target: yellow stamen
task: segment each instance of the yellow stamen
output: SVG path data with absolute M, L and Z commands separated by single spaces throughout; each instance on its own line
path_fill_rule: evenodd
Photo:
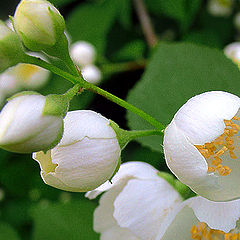
M 202 155 L 205 158 L 211 160 L 211 164 L 213 165 L 208 167 L 208 172 L 211 173 L 216 171 L 219 175 L 224 176 L 226 176 L 230 174 L 231 170 L 228 166 L 223 166 L 221 156 L 228 153 L 231 159 L 237 159 L 237 157 L 233 151 L 235 149 L 233 136 L 234 136 L 240 132 L 240 126 L 234 122 L 233 121 L 233 120 L 238 121 L 239 117 L 235 116 L 230 120 L 224 120 L 224 121 L 226 128 L 224 129 L 224 133 L 217 138 L 213 141 L 209 143 L 205 143 L 204 145 L 196 145 L 196 147 Z M 239 136 L 240 138 L 240 133 Z
M 220 230 L 218 230 L 210 229 L 205 223 L 201 222 L 199 222 L 197 226 L 193 225 L 190 232 L 193 240 L 240 240 L 240 233 L 233 233 L 235 232 L 226 233 Z

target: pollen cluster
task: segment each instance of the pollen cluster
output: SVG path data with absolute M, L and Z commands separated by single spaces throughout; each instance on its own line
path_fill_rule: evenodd
M 204 145 L 195 145 L 195 146 L 203 156 L 205 158 L 210 161 L 208 161 L 212 166 L 208 166 L 208 172 L 218 172 L 218 174 L 222 176 L 226 176 L 230 174 L 231 170 L 228 166 L 223 166 L 223 162 L 221 156 L 224 154 L 229 154 L 230 158 L 233 159 L 237 159 L 237 157 L 234 153 L 234 148 L 235 148 L 233 144 L 234 142 L 233 137 L 239 134 L 240 129 L 239 125 L 233 122 L 233 120 L 238 121 L 239 117 L 234 116 L 231 120 L 224 120 L 224 121 L 226 128 L 224 129 L 224 133 L 217 138 L 213 141 L 209 143 L 205 143 Z
M 240 233 L 226 233 L 222 231 L 218 230 L 210 229 L 205 223 L 201 222 L 199 222 L 197 226 L 192 226 L 191 233 L 192 239 L 195 240 L 240 240 Z

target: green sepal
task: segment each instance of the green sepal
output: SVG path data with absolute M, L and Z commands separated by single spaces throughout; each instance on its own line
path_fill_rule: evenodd
M 24 61 L 26 55 L 23 48 L 22 44 L 19 39 L 17 35 L 9 29 L 10 33 L 7 36 L 0 40 L 0 73 L 4 71 L 8 68 L 16 65 L 19 63 Z
M 43 51 L 48 48 L 52 46 L 54 46 L 54 44 L 50 45 L 48 44 L 44 44 L 37 42 L 36 41 L 29 38 L 22 32 L 20 31 L 19 33 L 21 37 L 23 43 L 25 47 L 32 51 L 38 52 Z
M 113 174 L 112 175 L 109 180 L 110 183 L 112 183 L 112 179 L 118 171 L 120 167 L 121 163 L 121 157 L 119 157 L 117 166 L 116 167 Z
M 17 93 L 7 99 L 7 101 L 9 101 L 17 97 L 28 95 L 42 95 L 40 93 L 33 91 L 24 91 Z
M 69 102 L 68 98 L 64 95 L 51 94 L 47 96 L 46 95 L 46 99 L 44 108 L 42 114 L 45 115 L 60 116 L 64 118 L 68 110 L 69 106 Z
M 110 120 L 109 122 L 109 126 L 115 131 L 117 139 L 121 149 L 122 150 L 124 149 L 131 139 L 130 134 L 129 136 L 128 131 L 121 129 L 118 124 L 117 125 L 114 121 Z
M 65 26 L 65 21 L 62 15 L 59 13 L 54 12 L 49 6 L 48 9 L 48 10 L 51 18 L 53 22 L 53 27 L 54 25 L 56 39 L 63 34 L 64 34 L 64 32 L 66 25 Z
M 174 187 L 175 185 L 175 181 L 176 179 L 173 175 L 166 172 L 159 172 L 161 171 L 157 172 L 157 175 L 162 178 L 166 180 L 168 183 Z

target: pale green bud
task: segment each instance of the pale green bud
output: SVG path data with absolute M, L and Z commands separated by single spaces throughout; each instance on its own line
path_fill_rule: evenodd
M 58 42 L 64 35 L 65 23 L 64 19 L 56 8 L 52 4 L 47 1 L 43 0 L 22 0 L 17 7 L 14 17 L 14 26 L 16 31 L 27 48 L 33 51 L 41 51 L 55 46 Z
M 43 96 L 35 92 L 29 92 L 24 92 L 17 94 L 11 98 L 9 100 L 0 113 L 0 147 L 9 151 L 23 153 L 29 153 L 42 150 L 45 151 L 55 146 L 61 140 L 63 132 L 63 119 L 68 108 L 68 103 L 65 99 L 64 95 L 53 95 Z
M 0 21 L 0 72 L 2 72 L 8 68 L 17 64 L 23 60 L 25 54 L 23 48 L 19 39 L 18 38 L 17 34 L 15 33 L 9 28 L 7 26 L 4 22 Z

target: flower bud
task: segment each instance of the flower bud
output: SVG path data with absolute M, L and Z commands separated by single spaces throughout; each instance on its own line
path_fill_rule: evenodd
M 54 101 L 54 96 L 60 97 L 57 95 L 50 95 L 46 97 L 34 92 L 22 92 L 12 97 L 2 110 L 0 114 L 0 147 L 9 151 L 23 153 L 30 153 L 36 151 L 44 150 L 45 151 L 54 146 L 59 142 L 62 136 L 63 128 L 63 115 L 61 109 L 65 109 L 66 105 L 60 106 L 60 101 Z
M 121 152 L 119 144 L 114 131 L 109 125 L 109 120 L 97 113 L 92 111 L 82 110 L 76 111 L 68 112 L 64 120 L 64 134 L 59 144 L 54 148 L 45 153 L 43 152 L 38 152 L 33 154 L 33 158 L 39 163 L 41 170 L 41 177 L 45 183 L 56 188 L 68 191 L 78 192 L 82 192 L 94 189 L 106 181 L 111 178 L 118 164 Z
M 88 82 L 94 84 L 98 84 L 100 82 L 101 78 L 101 72 L 98 67 L 97 67 L 94 65 L 90 65 L 83 67 L 81 71 L 82 74 L 84 79 Z
M 22 47 L 20 40 L 19 40 L 17 35 L 1 21 L 0 22 L 0 72 L 2 72 L 8 68 L 15 65 L 20 62 L 23 58 L 25 54 Z
M 17 7 L 14 17 L 14 26 L 16 31 L 20 37 L 26 47 L 33 51 L 38 51 L 46 49 L 54 46 L 63 35 L 65 27 L 65 22 L 63 18 L 59 12 L 52 4 L 47 1 L 43 0 L 22 0 Z
M 237 12 L 235 16 L 234 17 L 234 25 L 237 30 L 240 31 L 240 12 Z
M 81 41 L 79 41 L 71 45 L 70 52 L 71 57 L 76 65 L 81 66 L 79 67 L 89 65 L 94 63 L 96 57 L 96 53 L 95 49 L 93 45 L 87 42 Z
M 240 44 L 239 42 L 235 42 L 230 44 L 229 44 L 224 48 L 224 52 L 227 57 L 229 58 L 235 63 L 239 66 L 240 66 Z
M 19 85 L 20 85 L 25 89 L 29 89 L 34 90 L 38 89 L 42 87 L 46 84 L 49 79 L 50 73 L 49 71 L 38 66 L 30 64 L 21 64 L 21 63 L 16 66 L 12 68 L 12 74 L 16 76 Z M 33 53 L 28 53 L 28 55 L 34 56 L 45 60 L 43 56 L 39 54 Z
M 209 0 L 208 5 L 208 9 L 209 13 L 215 16 L 228 16 L 232 13 L 233 7 L 233 0 Z

